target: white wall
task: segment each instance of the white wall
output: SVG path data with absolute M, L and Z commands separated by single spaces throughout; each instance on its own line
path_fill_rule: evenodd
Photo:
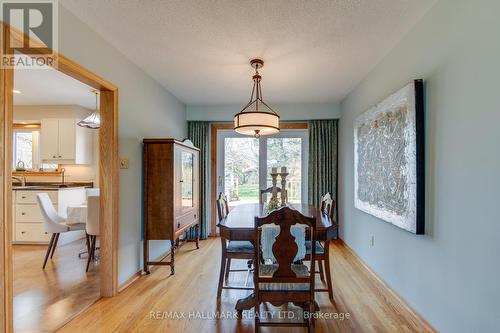
M 438 2 L 408 34 L 342 103 L 342 117 L 340 123 L 339 217 L 341 238 L 360 255 L 363 260 L 399 294 L 441 332 L 498 332 L 500 325 L 500 269 L 498 256 L 500 252 L 500 214 L 499 210 L 500 190 L 500 116 L 499 104 L 500 84 L 500 0 L 443 0 Z M 426 203 L 426 236 L 416 236 L 353 208 L 353 121 L 356 116 L 415 78 L 425 78 L 427 196 Z M 375 235 L 375 246 L 369 247 L 370 235 Z
M 62 6 L 59 7 L 59 52 L 89 69 L 119 87 L 119 122 L 120 156 L 129 158 L 131 168 L 120 171 L 119 236 L 119 283 L 123 282 L 141 268 L 142 259 L 142 137 L 168 137 L 185 138 L 187 131 L 185 105 L 131 62 L 122 54 L 112 47 L 88 26 Z M 151 256 L 158 255 L 169 248 L 168 242 L 160 242 L 151 247 Z
M 274 104 L 270 103 L 269 105 L 280 115 L 281 120 L 290 121 L 321 119 L 333 119 L 340 118 L 340 103 L 324 103 L 284 104 Z M 240 111 L 244 107 L 245 101 L 240 104 L 220 105 L 187 105 L 187 119 L 195 121 L 233 121 L 234 115 Z

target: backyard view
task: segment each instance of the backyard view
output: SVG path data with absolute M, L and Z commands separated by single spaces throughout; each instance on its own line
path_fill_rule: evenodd
M 229 201 L 230 206 L 240 203 L 258 202 L 259 190 L 259 140 L 254 138 L 225 138 L 224 143 L 225 148 L 224 177 L 225 193 Z
M 233 206 L 242 203 L 255 203 L 259 201 L 260 187 L 264 188 L 272 186 L 272 179 L 270 175 L 272 167 L 277 167 L 279 172 L 283 166 L 287 167 L 287 184 L 288 198 L 289 202 L 301 202 L 301 178 L 302 138 L 263 138 L 260 142 L 266 145 L 267 158 L 267 162 L 264 164 L 266 168 L 266 184 L 259 186 L 259 139 L 251 138 L 224 138 L 225 153 L 224 166 L 224 183 L 225 193 L 229 200 L 229 204 Z M 281 187 L 281 181 L 279 177 L 277 186 Z

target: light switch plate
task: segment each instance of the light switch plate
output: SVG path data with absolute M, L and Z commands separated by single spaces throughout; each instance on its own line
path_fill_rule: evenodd
M 120 160 L 120 169 L 128 169 L 129 167 L 129 159 L 127 158 L 123 158 L 121 159 Z

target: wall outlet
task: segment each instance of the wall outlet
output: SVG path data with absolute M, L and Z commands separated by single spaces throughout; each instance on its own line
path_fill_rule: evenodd
M 127 158 L 123 158 L 121 159 L 120 160 L 120 169 L 128 169 L 129 167 L 129 159 Z
M 375 243 L 375 239 L 374 235 L 371 235 L 370 238 L 370 246 L 371 246 L 373 247 Z

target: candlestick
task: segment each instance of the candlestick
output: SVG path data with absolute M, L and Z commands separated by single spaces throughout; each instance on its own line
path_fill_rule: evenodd
M 278 174 L 277 172 L 273 172 L 272 174 L 271 172 L 272 180 L 272 198 L 277 200 L 277 186 L 276 188 L 277 182 L 277 178 Z M 277 168 L 272 168 L 275 169 Z
M 280 173 L 281 179 L 281 183 L 282 187 L 281 190 L 281 206 L 286 206 L 287 202 L 286 183 L 286 175 L 287 177 L 288 173 Z M 283 168 L 282 169 L 283 171 Z M 286 168 L 285 169 L 286 171 Z
M 287 173 L 287 168 L 284 166 L 282 166 L 281 169 L 281 173 Z
M 272 171 L 270 172 L 274 173 L 277 173 L 277 167 L 272 167 Z

